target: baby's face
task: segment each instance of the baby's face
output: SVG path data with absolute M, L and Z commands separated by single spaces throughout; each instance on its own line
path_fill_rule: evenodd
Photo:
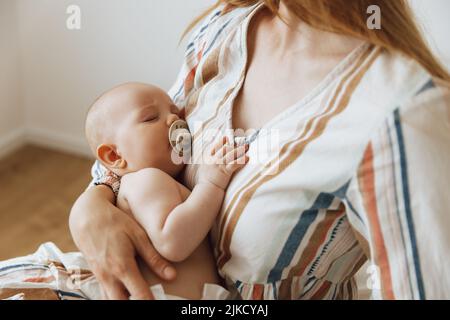
M 163 91 L 157 87 L 135 84 L 129 84 L 115 91 L 113 95 L 108 99 L 118 107 L 113 109 L 114 111 L 112 124 L 117 124 L 115 139 L 115 143 L 120 156 L 127 161 L 126 173 L 135 172 L 145 168 L 157 168 L 173 176 L 177 175 L 184 166 L 181 164 L 175 164 L 172 160 L 172 152 L 174 152 L 170 144 L 169 137 L 169 129 L 173 122 L 179 119 L 178 114 L 178 110 L 168 95 Z

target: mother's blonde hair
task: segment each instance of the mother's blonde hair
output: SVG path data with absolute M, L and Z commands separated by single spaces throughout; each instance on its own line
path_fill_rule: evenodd
M 420 63 L 432 76 L 450 82 L 450 75 L 431 51 L 420 32 L 411 9 L 406 0 L 282 0 L 290 10 L 303 21 L 316 28 L 341 34 L 350 35 L 386 49 L 400 52 Z M 220 0 L 191 23 L 185 33 L 189 32 L 198 22 L 222 4 L 226 4 L 230 7 L 246 7 L 262 3 L 278 16 L 278 11 L 280 0 Z M 377 5 L 381 10 L 382 18 L 381 29 L 368 29 L 367 24 L 368 15 L 367 10 L 370 5 Z

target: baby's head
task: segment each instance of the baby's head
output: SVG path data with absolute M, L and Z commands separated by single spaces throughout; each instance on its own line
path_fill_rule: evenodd
M 179 120 L 178 109 L 167 94 L 161 89 L 151 85 L 140 83 L 128 83 L 118 86 L 100 96 L 89 109 L 86 120 L 85 130 L 87 139 L 92 151 L 98 160 L 107 168 L 120 176 L 146 168 L 157 168 L 175 177 L 183 168 L 183 164 L 177 164 L 172 161 L 172 154 L 173 150 L 169 140 L 169 129 L 174 121 Z

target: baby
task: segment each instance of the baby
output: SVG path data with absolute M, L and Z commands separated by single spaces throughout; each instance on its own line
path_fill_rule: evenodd
M 192 192 L 176 180 L 185 164 L 171 160 L 182 154 L 178 145 L 183 139 L 168 139 L 176 123 L 177 128 L 184 123 L 178 116 L 178 110 L 168 95 L 162 90 L 154 86 L 140 83 L 127 83 L 108 91 L 95 101 L 88 113 L 86 121 L 86 137 L 95 156 L 106 168 L 122 178 L 117 199 L 117 207 L 135 218 L 145 230 L 155 248 L 163 257 L 175 263 L 178 278 L 172 282 L 165 282 L 154 275 L 140 260 L 140 267 L 156 298 L 182 299 L 205 299 L 224 298 L 225 289 L 219 286 L 221 282 L 216 270 L 215 261 L 207 239 L 207 235 L 221 207 L 225 192 L 233 173 L 247 163 L 249 159 L 247 155 L 248 145 L 238 146 L 228 144 L 228 139 L 224 137 L 215 142 L 207 152 L 208 160 L 205 164 L 200 164 L 198 172 L 198 182 Z

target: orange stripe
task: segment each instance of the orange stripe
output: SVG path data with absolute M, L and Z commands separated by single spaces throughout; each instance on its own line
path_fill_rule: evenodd
M 310 299 L 313 300 L 322 300 L 329 290 L 331 286 L 331 282 L 327 281 L 324 281 L 324 282 L 321 286 L 314 294 Z
M 311 135 L 308 139 L 303 140 L 309 130 L 305 129 L 304 134 L 296 141 L 292 141 L 284 146 L 280 152 L 281 159 L 277 175 L 264 175 L 261 173 L 255 177 L 242 189 L 249 188 L 242 194 L 242 200 L 238 203 L 233 215 L 225 231 L 224 231 L 225 219 L 226 215 L 224 215 L 223 222 L 219 230 L 220 234 L 218 243 L 220 246 L 220 240 L 224 239 L 222 246 L 223 250 L 220 255 L 218 261 L 219 268 L 222 268 L 225 263 L 231 258 L 230 248 L 231 238 L 237 223 L 244 209 L 258 188 L 265 183 L 273 179 L 281 173 L 302 154 L 306 147 L 313 141 L 323 134 L 328 123 L 331 119 L 342 112 L 347 106 L 350 100 L 351 94 L 357 86 L 365 73 L 378 55 L 379 51 L 365 64 L 349 84 L 347 92 L 339 103 L 337 108 L 331 114 L 330 112 L 335 103 L 331 103 L 328 109 L 321 115 L 310 120 L 306 127 L 312 127 L 314 120 L 320 118 L 316 127 Z M 338 95 L 343 87 L 352 74 L 357 70 L 370 54 L 373 48 L 371 46 L 360 58 L 358 62 L 352 70 L 343 80 L 340 84 L 332 101 L 337 100 Z M 254 186 L 248 187 L 258 178 L 260 179 Z M 294 144 L 290 153 L 286 153 L 291 144 Z M 235 196 L 231 204 L 235 202 L 237 197 Z M 230 210 L 225 211 L 228 215 Z
M 206 83 L 216 76 L 218 72 L 218 64 L 220 47 L 216 48 L 208 57 L 201 69 L 201 73 L 200 77 L 202 80 L 202 84 L 198 91 L 197 89 L 189 98 L 185 106 L 186 108 L 186 118 L 190 117 L 194 111 L 198 109 L 198 99 L 201 93 L 204 89 Z
M 361 193 L 369 222 L 375 250 L 374 259 L 377 265 L 380 269 L 382 291 L 384 298 L 392 300 L 395 299 L 392 288 L 392 282 L 389 263 L 386 249 L 378 216 L 377 200 L 375 190 L 375 177 L 373 163 L 373 151 L 372 144 L 369 144 L 365 152 L 362 164 L 358 171 L 358 178 L 361 188 Z
M 24 279 L 23 282 L 36 283 L 50 283 L 55 280 L 55 278 L 52 274 L 51 276 L 45 277 L 35 277 Z
M 203 44 L 203 48 L 198 52 L 197 57 L 197 63 L 191 70 L 186 77 L 184 83 L 184 96 L 187 97 L 189 93 L 192 89 L 194 85 L 194 83 L 196 72 L 198 65 L 198 60 L 199 62 L 201 58 L 203 53 L 204 46 Z
M 185 79 L 184 84 L 184 93 L 185 97 L 187 96 L 190 91 L 193 87 L 197 66 L 193 67 Z
M 305 249 L 304 249 L 298 262 L 290 271 L 286 279 L 282 281 L 279 291 L 279 299 L 290 299 L 291 297 L 292 280 L 294 276 L 302 276 L 307 266 L 310 265 L 317 255 L 318 250 L 320 249 L 327 239 L 328 234 L 333 225 L 345 214 L 345 209 L 343 205 L 333 215 L 331 211 L 327 211 L 325 218 L 318 224 L 310 238 L 308 244 Z
M 263 300 L 264 286 L 260 284 L 255 284 L 253 285 L 252 300 Z

